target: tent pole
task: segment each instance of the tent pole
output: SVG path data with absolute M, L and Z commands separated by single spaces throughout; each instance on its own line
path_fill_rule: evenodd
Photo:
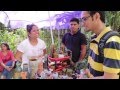
M 50 11 L 48 11 L 49 19 L 50 27 L 51 37 L 52 41 L 52 45 L 54 45 L 54 42 L 52 29 L 50 16 Z

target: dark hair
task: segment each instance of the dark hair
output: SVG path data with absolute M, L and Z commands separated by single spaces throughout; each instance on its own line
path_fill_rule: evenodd
M 69 21 L 72 22 L 77 22 L 79 25 L 79 19 L 75 18 L 73 18 Z
M 33 26 L 37 26 L 34 24 L 29 24 L 31 25 L 27 25 L 26 29 L 28 30 L 26 31 L 30 33 L 32 29 Z
M 10 50 L 9 45 L 7 43 L 3 43 L 0 45 L 5 45 L 7 48 L 7 50 Z
M 101 14 L 100 15 L 100 19 L 104 24 L 105 22 L 105 11 L 89 11 L 87 12 L 91 15 L 89 16 L 92 16 L 97 13 Z

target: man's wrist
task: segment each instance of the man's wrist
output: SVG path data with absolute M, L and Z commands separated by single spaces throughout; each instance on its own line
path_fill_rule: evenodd
M 81 60 L 78 60 L 79 63 Z
M 78 62 L 81 62 L 82 60 L 83 59 L 79 59 Z

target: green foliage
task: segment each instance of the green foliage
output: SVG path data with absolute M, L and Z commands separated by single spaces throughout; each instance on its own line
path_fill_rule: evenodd
M 120 11 L 106 11 L 106 24 L 112 26 L 110 27 L 114 30 L 119 30 L 120 28 Z
M 18 32 L 17 30 L 10 32 L 9 31 L 5 29 L 6 30 L 0 30 L 0 45 L 3 41 L 4 42 L 8 43 L 12 51 L 15 52 L 16 50 L 17 45 L 24 39 L 26 38 L 26 31 L 25 33 L 24 29 L 18 29 Z
M 27 39 L 27 31 L 25 29 L 19 28 L 21 29 L 14 30 L 14 34 L 18 35 L 19 36 L 19 40 L 18 41 L 20 42 L 24 40 L 26 37 Z
M 18 37 L 14 34 L 12 33 L 14 32 L 9 32 L 6 30 L 1 30 L 0 33 L 0 43 L 5 42 L 9 44 L 11 49 L 14 51 L 14 50 L 16 46 L 16 44 L 15 44 L 17 40 L 14 40 Z
M 45 29 L 46 30 L 41 30 L 40 33 L 40 38 L 45 41 L 47 47 L 47 51 L 49 54 L 49 49 L 52 42 L 51 39 L 50 31 L 49 31 Z
M 4 30 L 5 26 L 4 24 L 0 22 L 0 30 Z
M 50 30 L 49 30 L 43 29 L 45 30 L 41 30 L 40 33 L 40 38 L 45 41 L 47 48 L 47 52 L 50 53 L 50 47 L 52 43 L 51 34 L 50 35 Z M 53 31 L 53 35 L 54 41 L 55 46 L 58 47 L 58 36 L 54 33 L 54 29 Z

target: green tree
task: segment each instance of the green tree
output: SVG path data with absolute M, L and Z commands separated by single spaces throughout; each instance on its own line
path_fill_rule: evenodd
M 110 25 L 112 29 L 120 32 L 120 11 L 106 11 L 106 25 Z
M 0 30 L 4 30 L 5 29 L 5 25 L 4 24 L 0 22 Z

